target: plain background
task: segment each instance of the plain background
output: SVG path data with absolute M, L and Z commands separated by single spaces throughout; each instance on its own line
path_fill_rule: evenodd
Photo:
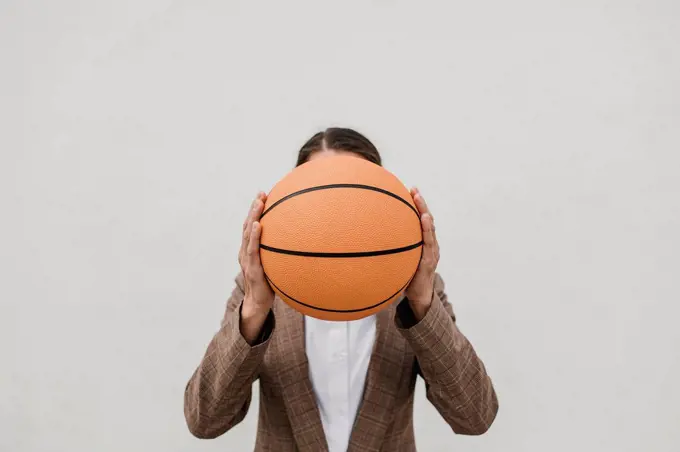
M 456 437 L 426 400 L 419 384 L 415 411 L 417 441 L 421 451 L 632 451 L 677 452 L 680 448 L 680 308 L 680 51 L 680 2 L 668 1 L 345 1 L 243 2 L 206 0 L 0 1 L 0 138 L 1 166 L 0 451 L 14 452 L 250 451 L 254 442 L 256 407 L 242 424 L 216 441 L 199 441 L 188 434 L 182 411 L 184 387 L 219 324 L 235 276 L 241 223 L 256 191 L 267 190 L 293 167 L 297 148 L 313 133 L 330 125 L 356 127 L 379 145 L 388 169 L 422 190 L 437 220 L 442 256 L 440 267 L 461 326 L 486 364 L 500 397 L 501 412 L 489 433 L 481 437 Z

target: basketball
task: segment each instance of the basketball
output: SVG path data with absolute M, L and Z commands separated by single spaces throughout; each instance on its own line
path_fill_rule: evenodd
M 268 195 L 260 221 L 262 228 L 260 255 L 266 278 L 272 288 L 283 301 L 303 314 L 325 320 L 343 321 L 360 319 L 386 308 L 402 295 L 414 275 L 420 261 L 423 245 L 420 218 L 409 191 L 397 177 L 379 165 L 351 155 L 336 155 L 305 163 L 297 167 L 275 185 Z

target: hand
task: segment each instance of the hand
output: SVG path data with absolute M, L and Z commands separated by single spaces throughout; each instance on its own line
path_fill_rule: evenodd
M 259 220 L 263 210 L 266 199 L 266 194 L 260 192 L 252 204 L 243 226 L 242 244 L 239 253 L 239 261 L 244 277 L 244 298 L 241 310 L 241 321 L 240 325 L 241 333 L 248 342 L 252 343 L 257 337 L 272 306 L 274 299 L 274 294 L 264 275 L 264 271 L 260 259 L 260 243 L 261 227 Z
M 421 259 L 419 265 L 413 278 L 404 293 L 417 320 L 421 320 L 427 312 L 431 304 L 433 296 L 435 276 L 435 272 L 439 259 L 439 246 L 436 238 L 434 220 L 424 199 L 417 188 L 413 188 L 411 192 L 414 202 L 420 214 L 422 231 L 424 241 Z

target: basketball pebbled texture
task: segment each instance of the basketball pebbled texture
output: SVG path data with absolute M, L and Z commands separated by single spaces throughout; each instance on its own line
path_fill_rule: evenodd
M 401 295 L 416 271 L 422 253 L 422 234 L 419 216 L 408 189 L 392 174 L 378 165 L 352 155 L 338 155 L 312 161 L 297 167 L 281 180 L 269 193 L 260 222 L 262 226 L 260 256 L 269 283 L 282 300 L 303 314 L 326 320 L 355 320 L 375 313 L 387 307 Z

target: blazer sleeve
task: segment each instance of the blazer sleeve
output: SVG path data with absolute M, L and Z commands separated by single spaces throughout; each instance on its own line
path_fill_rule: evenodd
M 190 433 L 199 438 L 215 438 L 221 435 L 242 421 L 247 413 L 251 402 L 252 384 L 256 379 L 274 327 L 274 314 L 270 312 L 258 341 L 252 346 L 244 339 L 240 331 L 240 311 L 244 295 L 243 275 L 239 274 L 236 279 L 236 285 L 227 303 L 226 311 L 219 330 L 214 336 L 209 344 L 201 362 L 186 386 L 184 400 L 184 414 Z
M 442 278 L 437 274 L 435 280 L 435 287 L 432 304 L 424 317 L 417 323 L 406 298 L 398 305 L 395 321 L 400 332 L 407 339 L 415 353 L 418 371 L 425 380 L 427 397 L 456 434 L 478 435 L 487 431 L 495 419 L 498 409 L 497 395 L 483 364 L 470 343 L 457 327 L 454 313 L 446 295 Z

